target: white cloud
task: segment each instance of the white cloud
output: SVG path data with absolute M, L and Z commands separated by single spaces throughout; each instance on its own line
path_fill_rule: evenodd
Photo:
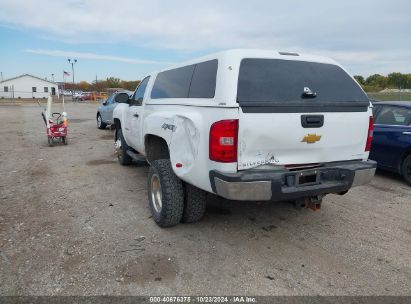
M 376 5 L 375 1 L 367 0 L 359 2 L 354 0 L 335 3 L 324 0 L 281 2 L 264 0 L 247 1 L 219 0 L 197 1 L 165 1 L 153 0 L 149 1 L 119 0 L 113 2 L 94 0 L 38 0 L 34 1 L 20 0 L 1 0 L 0 22 L 45 31 L 57 39 L 70 39 L 74 42 L 102 41 L 117 42 L 133 42 L 137 45 L 165 48 L 190 49 L 246 47 L 271 47 L 280 48 L 296 46 L 312 48 L 317 44 L 331 47 L 341 43 L 341 48 L 351 48 L 356 44 L 361 45 L 372 39 L 399 36 L 404 38 L 409 37 L 410 19 L 407 12 L 411 5 L 403 0 L 401 5 L 394 5 L 399 0 L 381 1 Z
M 411 2 L 398 0 L 362 0 L 331 1 L 327 0 L 297 1 L 279 1 L 261 0 L 249 1 L 219 0 L 197 1 L 182 0 L 166 1 L 154 0 L 146 1 L 124 0 L 109 1 L 89 0 L 12 0 L 0 0 L 0 24 L 36 30 L 38 35 L 47 36 L 57 41 L 70 42 L 74 44 L 101 43 L 122 43 L 146 48 L 200 51 L 242 47 L 265 48 L 325 54 L 359 68 L 365 61 L 372 65 L 375 61 L 384 62 L 384 69 L 399 62 L 404 62 L 411 67 L 411 39 L 410 35 L 411 21 L 408 14 L 411 9 Z
M 71 58 L 84 59 L 98 60 L 113 61 L 122 62 L 136 64 L 172 64 L 169 62 L 164 62 L 154 61 L 150 60 L 136 59 L 125 57 L 118 56 L 102 55 L 92 53 L 84 52 L 77 52 L 69 51 L 55 50 L 33 49 L 24 49 L 25 52 L 48 56 L 59 57 Z

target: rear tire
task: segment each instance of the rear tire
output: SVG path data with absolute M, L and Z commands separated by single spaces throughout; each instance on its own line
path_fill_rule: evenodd
M 99 112 L 97 115 L 97 125 L 98 129 L 105 129 L 107 126 L 107 124 L 103 122 L 101 116 Z
M 130 165 L 132 163 L 132 159 L 127 153 L 127 152 L 129 149 L 129 148 L 123 137 L 121 128 L 118 130 L 117 131 L 117 139 L 116 143 L 117 147 L 117 154 L 119 163 L 124 166 Z
M 401 166 L 401 174 L 403 178 L 404 178 L 407 183 L 411 185 L 411 154 L 404 159 L 404 160 Z
M 205 213 L 206 207 L 207 192 L 194 186 L 190 184 L 186 183 L 185 186 L 185 199 L 184 210 L 182 220 L 183 223 L 192 223 L 197 222 L 202 219 Z
M 170 227 L 178 224 L 182 219 L 184 208 L 184 198 L 183 183 L 173 172 L 170 160 L 166 159 L 152 161 L 149 171 L 148 178 L 148 189 L 149 207 L 154 220 L 159 227 Z

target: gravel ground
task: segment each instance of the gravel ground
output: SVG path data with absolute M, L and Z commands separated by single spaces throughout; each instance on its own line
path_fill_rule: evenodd
M 44 127 L 38 105 L 0 105 L 0 222 L 0 295 L 227 295 L 238 294 L 261 295 L 411 295 L 411 188 L 393 174 L 379 173 L 369 185 L 354 189 L 344 196 L 327 195 L 320 211 L 298 210 L 286 203 L 231 202 L 209 195 L 205 220 L 195 224 L 181 224 L 173 228 L 161 229 L 151 220 L 147 201 L 146 184 L 147 166 L 122 167 L 116 161 L 113 149 L 113 135 L 111 130 L 98 130 L 95 125 L 96 105 L 70 104 L 66 107 L 70 117 L 69 145 L 48 147 Z

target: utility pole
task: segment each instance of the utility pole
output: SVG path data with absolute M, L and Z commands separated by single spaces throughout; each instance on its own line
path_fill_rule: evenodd
M 73 85 L 72 94 L 72 101 L 74 101 L 74 78 L 75 80 L 74 75 L 74 64 L 77 63 L 77 59 L 68 59 L 69 64 L 71 64 L 72 68 L 72 81 Z
M 52 82 L 56 82 L 55 81 L 53 72 L 51 75 L 52 77 Z
M 3 81 L 3 72 L 0 72 L 1 74 L 1 81 Z

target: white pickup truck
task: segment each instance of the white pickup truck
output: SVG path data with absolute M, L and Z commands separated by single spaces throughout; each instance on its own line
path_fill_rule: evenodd
M 320 208 L 323 196 L 330 193 L 344 194 L 352 187 L 364 184 L 371 180 L 375 173 L 376 163 L 368 159 L 373 132 L 373 123 L 371 105 L 366 95 L 353 78 L 335 61 L 322 57 L 267 50 L 230 50 L 201 58 L 151 74 L 143 79 L 131 98 L 126 94 L 119 94 L 116 101 L 120 103 L 114 110 L 113 119 L 116 128 L 115 141 L 119 162 L 123 165 L 130 165 L 133 159 L 137 160 L 146 159 L 150 165 L 148 177 L 148 196 L 150 209 L 156 223 L 162 227 L 173 226 L 180 222 L 192 222 L 200 220 L 205 211 L 207 191 L 230 200 L 275 201 L 289 200 L 313 209 Z

